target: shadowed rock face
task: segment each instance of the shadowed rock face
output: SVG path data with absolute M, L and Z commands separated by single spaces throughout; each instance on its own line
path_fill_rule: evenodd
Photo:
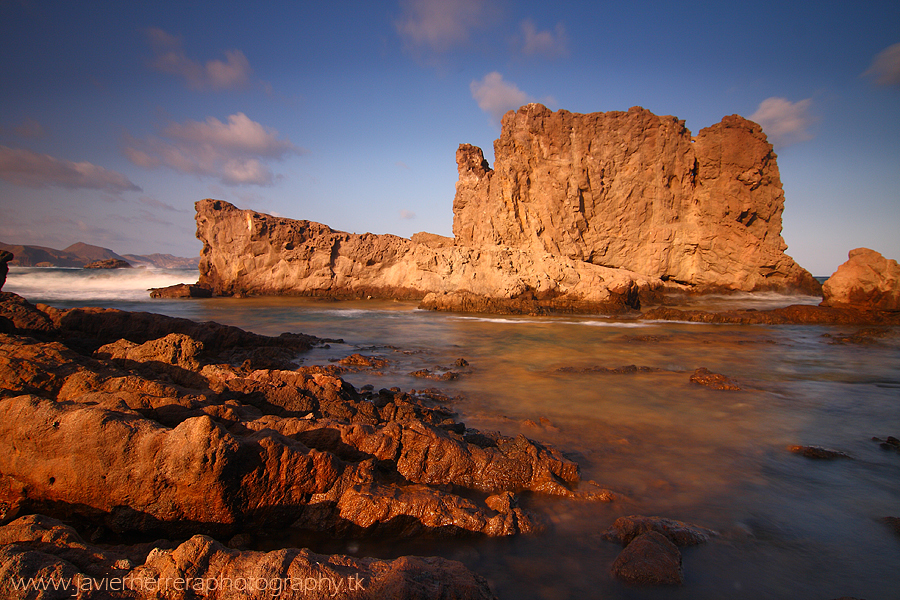
M 491 171 L 479 148 L 463 144 L 457 152 L 459 176 L 454 204 L 454 234 L 459 245 L 475 247 L 503 245 L 627 270 L 702 287 L 720 287 L 739 290 L 793 289 L 818 292 L 819 284 L 783 252 L 787 247 L 781 236 L 784 197 L 775 155 L 759 125 L 732 114 L 692 138 L 684 123 L 671 116 L 657 116 L 637 106 L 626 112 L 577 114 L 566 111 L 553 112 L 538 104 L 530 104 L 504 116 L 500 138 L 494 142 L 495 164 Z
M 154 543 L 112 548 L 101 548 L 84 541 L 74 529 L 54 519 L 30 514 L 0 528 L 0 593 L 5 597 L 27 597 L 16 587 L 17 581 L 43 578 L 48 584 L 52 579 L 72 586 L 64 592 L 52 589 L 31 592 L 27 598 L 62 598 L 75 597 L 71 590 L 78 590 L 78 598 L 105 600 L 122 598 L 134 600 L 183 597 L 217 598 L 222 600 L 275 597 L 290 600 L 309 598 L 376 599 L 381 598 L 490 600 L 494 597 L 486 581 L 471 572 L 459 562 L 436 558 L 402 557 L 391 561 L 343 556 L 326 556 L 299 549 L 284 549 L 266 553 L 230 549 L 206 536 L 196 535 L 179 545 L 161 539 Z

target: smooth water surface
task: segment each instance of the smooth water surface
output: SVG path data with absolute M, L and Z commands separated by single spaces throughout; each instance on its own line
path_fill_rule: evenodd
M 864 345 L 833 344 L 830 335 L 853 332 L 855 328 L 799 326 L 747 326 L 649 322 L 593 316 L 521 317 L 440 313 L 416 310 L 415 304 L 375 301 L 329 302 L 292 298 L 267 298 L 152 301 L 124 291 L 93 300 L 96 305 L 222 322 L 272 336 L 288 330 L 343 340 L 299 357 L 303 364 L 321 364 L 357 352 L 385 357 L 391 364 L 379 374 L 360 372 L 344 376 L 352 384 L 408 389 L 439 388 L 452 398 L 460 419 L 472 427 L 526 436 L 561 448 L 581 464 L 585 490 L 596 484 L 622 494 L 626 499 L 608 505 L 529 496 L 522 502 L 547 516 L 548 533 L 501 540 L 319 542 L 319 551 L 357 553 L 388 557 L 414 553 L 457 558 L 488 579 L 499 598 L 753 598 L 899 598 L 900 538 L 879 519 L 900 514 L 900 453 L 882 450 L 872 437 L 900 436 L 900 344 L 895 336 Z M 719 531 L 722 535 L 707 545 L 682 549 L 686 583 L 677 589 L 632 587 L 614 580 L 608 571 L 620 548 L 599 538 L 616 517 L 629 514 L 659 515 L 693 522 Z M 688 376 L 700 366 L 736 379 L 742 391 L 714 390 L 691 383 Z M 706 305 L 771 307 L 812 299 L 754 296 L 704 299 Z M 820 445 L 850 453 L 854 460 L 814 461 L 786 451 L 791 444 Z M 451 366 L 460 357 L 471 364 L 456 381 L 430 381 L 409 376 L 417 369 Z M 79 295 L 70 300 L 41 297 L 39 285 L 29 299 L 63 307 L 86 305 Z M 584 370 L 594 367 L 614 368 L 629 365 L 651 367 L 659 371 L 621 374 Z M 18 274 L 12 271 L 5 291 L 17 291 Z M 78 289 L 78 274 L 73 271 L 71 288 Z M 291 541 L 270 540 L 271 547 Z

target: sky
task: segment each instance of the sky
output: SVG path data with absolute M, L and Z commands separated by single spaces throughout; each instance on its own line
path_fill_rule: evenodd
M 125 253 L 197 256 L 202 246 L 195 236 L 194 201 L 209 197 L 268 214 L 322 222 L 338 230 L 410 236 L 418 230 L 452 236 L 452 204 L 457 176 L 455 153 L 460 142 L 480 146 L 491 163 L 502 114 L 530 102 L 581 113 L 627 110 L 634 105 L 683 119 L 693 134 L 735 113 L 760 123 L 774 145 L 786 198 L 783 234 L 790 255 L 815 275 L 829 276 L 855 247 L 868 247 L 900 260 L 900 4 L 896 2 L 653 2 L 461 0 L 234 2 L 133 2 L 0 0 L 0 242 L 63 248 L 80 241 Z

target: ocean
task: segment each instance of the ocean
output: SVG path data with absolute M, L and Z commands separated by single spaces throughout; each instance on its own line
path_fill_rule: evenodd
M 344 375 L 352 385 L 408 389 L 438 388 L 454 399 L 453 407 L 468 427 L 525 435 L 563 450 L 581 465 L 584 490 L 590 480 L 625 497 L 608 505 L 526 495 L 522 503 L 545 516 L 550 526 L 544 534 L 496 540 L 341 541 L 292 535 L 262 541 L 261 549 L 308 544 L 314 551 L 392 557 L 408 554 L 438 555 L 460 560 L 488 580 L 499 598 L 543 599 L 592 598 L 616 599 L 829 598 L 848 596 L 873 600 L 899 597 L 900 538 L 880 519 L 900 515 L 900 452 L 883 450 L 872 438 L 900 437 L 900 341 L 884 337 L 870 344 L 839 344 L 832 335 L 853 333 L 859 328 L 828 326 L 747 326 L 645 321 L 592 315 L 535 317 L 441 313 L 418 310 L 415 303 L 371 300 L 336 302 L 298 298 L 151 300 L 146 288 L 197 281 L 196 270 L 105 270 L 11 268 L 4 290 L 62 308 L 91 305 L 216 321 L 272 336 L 288 331 L 342 339 L 297 358 L 301 364 L 322 364 L 356 352 L 388 359 L 387 369 Z M 609 569 L 621 549 L 599 535 L 620 515 L 655 515 L 692 522 L 721 532 L 711 543 L 682 550 L 686 584 L 678 588 L 638 588 L 614 580 Z M 690 307 L 710 309 L 765 308 L 820 301 L 813 297 L 745 294 L 698 299 Z M 729 376 L 741 386 L 741 391 L 713 390 L 688 381 L 699 366 Z M 817 461 L 786 451 L 793 444 L 822 446 L 849 453 L 853 460 Z M 434 381 L 409 375 L 422 368 L 441 373 L 461 357 L 470 364 L 455 381 Z M 655 370 L 621 373 L 602 371 L 630 365 Z

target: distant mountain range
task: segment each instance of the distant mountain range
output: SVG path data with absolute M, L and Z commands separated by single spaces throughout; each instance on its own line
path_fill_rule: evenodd
M 133 255 L 133 254 L 120 255 L 109 249 L 78 242 L 63 250 L 59 250 L 47 247 L 28 245 L 13 245 L 0 242 L 0 249 L 10 251 L 16 257 L 8 264 L 12 266 L 33 267 L 83 267 L 87 264 L 98 261 L 112 259 L 124 260 L 135 267 L 172 268 L 198 268 L 199 257 L 191 258 L 178 257 L 168 254 Z

